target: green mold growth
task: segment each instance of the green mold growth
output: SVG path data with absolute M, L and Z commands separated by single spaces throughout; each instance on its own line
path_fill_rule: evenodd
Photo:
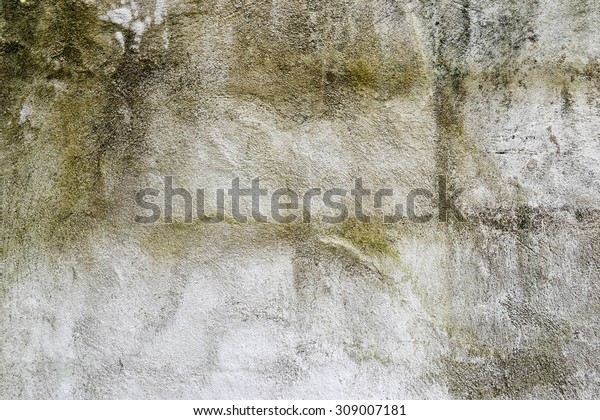
M 10 54 L 3 62 L 3 70 L 8 72 L 5 76 L 22 79 L 38 75 L 42 72 L 49 78 L 71 77 L 76 76 L 91 77 L 90 73 L 100 69 L 104 65 L 111 50 L 110 25 L 98 19 L 97 10 L 80 1 L 68 0 L 49 2 L 28 0 L 25 6 L 8 2 L 4 7 L 2 42 L 5 50 Z
M 6 175 L 14 189 L 8 190 L 11 212 L 11 244 L 17 244 L 40 237 L 59 245 L 66 243 L 69 237 L 86 230 L 89 220 L 106 209 L 97 192 L 101 185 L 98 163 L 88 142 L 93 136 L 91 125 L 105 107 L 103 90 L 95 74 L 110 51 L 110 41 L 101 37 L 103 25 L 94 11 L 81 2 L 69 1 L 45 2 L 29 1 L 25 8 L 15 3 L 5 5 L 2 39 L 4 50 L 9 52 L 2 60 L 2 78 L 6 85 L 6 113 L 2 117 L 9 129 L 3 139 L 12 170 Z M 35 124 L 15 118 L 26 98 L 32 103 Z
M 259 5 L 248 5 L 248 10 L 236 33 L 232 64 L 227 87 L 230 94 L 243 97 L 255 97 L 271 104 L 281 112 L 302 119 L 335 113 L 361 98 L 384 100 L 399 96 L 409 95 L 426 82 L 423 59 L 410 45 L 397 42 L 392 46 L 384 46 L 370 19 L 356 19 L 362 27 L 359 35 L 352 37 L 348 28 L 341 24 L 341 28 L 331 28 L 332 22 L 314 23 L 306 13 L 295 11 L 292 16 L 282 17 L 284 24 L 277 27 L 271 18 L 270 3 Z
M 256 222 L 250 219 L 245 223 L 241 223 L 226 215 L 223 221 L 212 225 L 195 217 L 193 223 L 185 223 L 177 218 L 173 223 L 158 222 L 158 226 L 150 226 L 151 230 L 162 234 L 175 236 L 181 234 L 186 235 L 191 232 L 195 235 L 199 231 L 210 231 L 223 228 L 243 233 L 252 233 L 258 239 L 263 237 L 270 242 L 274 238 L 293 244 L 306 241 L 313 241 L 321 237 L 333 236 L 348 242 L 361 252 L 370 257 L 389 257 L 397 260 L 399 256 L 393 246 L 394 237 L 393 228 L 380 222 L 362 223 L 353 218 L 346 219 L 343 223 L 334 225 L 326 225 L 319 222 L 304 223 L 300 220 L 286 224 Z
M 332 247 L 342 251 L 346 255 L 358 260 L 362 264 L 384 276 L 389 264 L 405 267 L 393 245 L 393 228 L 375 222 L 366 224 L 350 219 L 340 225 L 325 225 L 319 222 L 305 223 L 299 220 L 289 224 L 263 223 L 250 220 L 246 223 L 241 223 L 227 216 L 221 223 L 207 223 L 196 218 L 192 223 L 184 223 L 182 218 L 176 219 L 171 223 L 157 222 L 157 225 L 139 227 L 141 236 L 145 238 L 143 242 L 144 247 L 153 258 L 161 261 L 173 263 L 185 257 L 186 250 L 192 246 L 206 247 L 206 237 L 218 237 L 224 235 L 229 238 L 238 238 L 243 241 L 253 237 L 253 244 L 272 244 L 274 240 L 292 247 L 302 247 L 315 248 Z M 385 264 L 379 265 L 387 259 L 391 259 Z
M 581 70 L 577 70 L 577 74 L 584 77 L 584 79 L 592 82 L 597 90 L 600 91 L 600 64 L 595 62 L 590 62 Z
M 391 229 L 382 223 L 378 223 L 374 221 L 370 223 L 361 223 L 354 218 L 350 218 L 341 223 L 325 230 L 329 233 L 335 235 L 348 241 L 367 255 L 374 257 L 390 257 L 398 260 L 399 256 L 393 246 L 393 238 Z
M 10 186 L 6 191 L 10 222 L 6 234 L 10 237 L 9 248 L 42 242 L 60 249 L 71 245 L 108 217 L 117 200 L 117 191 L 113 188 L 110 197 L 106 190 L 106 174 L 121 180 L 134 171 L 136 158 L 145 149 L 142 141 L 144 124 L 136 107 L 144 102 L 140 88 L 159 65 L 150 59 L 129 51 L 124 54 L 114 39 L 114 25 L 101 20 L 95 7 L 81 1 L 65 0 L 50 2 L 32 0 L 24 7 L 16 2 L 5 4 L 1 31 L 4 53 L 0 69 L 6 92 L 2 99 L 2 123 L 8 128 L 1 138 L 7 152 L 2 167 L 11 169 L 3 174 Z M 31 103 L 31 115 L 24 120 L 19 117 L 23 103 Z
M 170 262 L 174 264 L 185 256 L 186 251 L 199 239 L 204 237 L 204 225 L 200 222 L 195 222 L 190 224 L 179 221 L 175 221 L 172 223 L 165 223 L 161 221 L 156 225 L 140 227 L 141 226 L 135 226 L 141 229 L 140 233 L 144 239 L 142 243 L 144 250 L 151 256 L 153 260 L 160 261 L 162 264 Z
M 516 210 L 516 220 L 518 231 L 524 235 L 526 235 L 533 229 L 534 225 L 533 214 L 530 207 L 525 205 L 520 205 Z
M 55 244 L 67 244 L 74 234 L 82 231 L 96 220 L 102 218 L 107 214 L 108 202 L 103 193 L 104 183 L 98 158 L 92 146 L 86 143 L 85 139 L 92 135 L 88 118 L 100 114 L 104 106 L 88 96 L 88 92 L 81 90 L 80 94 L 62 98 L 53 104 L 52 112 L 56 117 L 47 138 L 50 142 L 43 152 L 55 155 L 57 172 L 47 198 L 48 214 L 43 215 L 43 220 L 48 222 L 48 235 Z
M 226 243 L 237 244 L 236 238 L 242 240 L 251 238 L 254 244 L 272 244 L 274 239 L 291 244 L 315 237 L 314 231 L 310 225 L 301 223 L 281 224 L 257 222 L 249 217 L 247 223 L 242 223 L 225 214 L 223 220 L 215 223 L 210 223 L 206 220 L 195 217 L 191 223 L 185 223 L 182 216 L 174 217 L 172 222 L 167 224 L 164 218 L 152 225 L 139 225 L 135 226 L 141 237 L 145 238 L 141 243 L 146 251 L 154 259 L 163 263 L 175 264 L 186 256 L 187 250 L 192 249 L 201 249 L 205 246 L 208 254 L 214 247 L 206 238 L 228 237 L 229 241 L 225 241 L 220 244 L 224 247 Z M 207 219 L 214 219 L 216 214 L 207 215 Z
M 449 62 L 442 57 L 438 57 L 437 63 L 438 79 L 436 93 L 436 118 L 437 124 L 443 135 L 455 138 L 463 137 L 464 131 L 464 124 L 462 114 L 462 106 L 466 96 L 465 81 L 469 74 L 466 68 L 454 65 Z
M 505 68 L 507 66 L 497 66 L 479 74 L 478 75 L 483 86 L 492 88 L 496 91 L 505 91 L 509 93 L 512 87 L 517 83 L 517 79 L 515 75 L 518 70 Z
M 466 69 L 453 64 L 440 55 L 437 59 L 436 70 L 437 75 L 435 84 L 434 107 L 436 123 L 438 131 L 436 143 L 436 174 L 441 175 L 447 175 L 460 159 L 460 151 L 459 146 L 464 146 L 464 130 L 463 105 L 466 96 L 465 81 L 467 74 Z
M 318 227 L 313 223 L 304 223 L 300 220 L 287 224 L 283 224 L 269 225 L 274 227 L 277 239 L 278 238 L 288 242 L 293 243 L 303 242 L 312 238 L 316 238 L 318 234 Z
M 219 237 L 224 236 L 230 239 L 238 235 L 245 236 L 252 234 L 257 241 L 261 240 L 261 233 L 267 233 L 256 223 L 243 224 L 226 215 L 223 221 L 215 224 L 210 223 L 195 217 L 191 223 L 185 223 L 182 217 L 174 217 L 172 222 L 167 224 L 164 218 L 152 225 L 137 225 L 133 227 L 138 231 L 139 237 L 144 239 L 139 243 L 145 251 L 154 260 L 164 264 L 174 266 L 187 258 L 190 250 L 196 250 L 207 247 L 205 252 L 207 256 L 211 256 L 216 246 L 207 243 L 206 237 Z
M 163 225 L 168 232 L 180 232 L 224 226 L 255 231 L 262 231 L 269 236 L 274 235 L 281 240 L 294 241 L 312 238 L 316 238 L 321 235 L 330 235 L 338 237 L 347 241 L 355 246 L 363 252 L 371 256 L 396 256 L 393 246 L 393 228 L 374 218 L 370 223 L 362 223 L 353 218 L 349 218 L 339 224 L 325 224 L 316 218 L 310 223 L 303 222 L 301 217 L 290 223 L 258 222 L 254 220 L 249 216 L 247 221 L 243 223 L 228 215 L 224 215 L 221 221 L 210 223 L 207 219 L 216 219 L 216 214 L 210 214 L 204 220 L 194 216 L 191 223 L 185 223 L 183 215 L 173 217 L 173 221 L 168 223 L 163 218 L 150 228 Z
M 493 349 L 482 344 L 475 350 L 471 349 L 467 358 L 446 358 L 444 362 L 450 392 L 455 398 L 466 399 L 516 399 L 537 398 L 541 397 L 557 399 L 568 399 L 577 398 L 573 376 L 575 372 L 563 355 L 560 346 L 552 341 L 539 340 L 528 347 L 520 349 L 502 351 Z
M 533 238 L 533 233 L 543 224 L 543 220 L 545 216 L 541 211 L 532 209 L 528 204 L 528 199 L 526 194 L 521 185 L 517 183 L 514 201 L 514 216 L 512 229 L 518 241 L 528 256 L 538 259 L 539 255 L 533 250 L 535 246 Z M 534 269 L 536 267 L 528 267 L 525 261 L 522 261 L 521 252 L 519 252 L 519 259 L 524 268 Z M 543 265 L 546 261 L 537 261 Z
M 567 114 L 571 112 L 573 108 L 574 100 L 573 96 L 568 86 L 569 85 L 564 85 L 561 90 L 562 110 L 562 114 Z
M 405 96 L 410 94 L 415 86 L 423 82 L 425 77 L 424 70 L 420 68 L 416 54 L 407 51 L 408 47 L 403 48 L 399 47 L 392 56 L 397 57 L 404 57 L 408 55 L 412 58 L 405 62 L 396 61 L 387 63 L 381 53 L 372 56 L 364 51 L 363 47 L 358 46 L 356 50 L 342 51 L 337 60 L 334 73 L 330 73 L 333 69 L 327 69 L 325 74 L 333 74 L 341 89 L 349 88 L 354 92 L 377 96 L 382 99 L 388 99 L 395 96 Z

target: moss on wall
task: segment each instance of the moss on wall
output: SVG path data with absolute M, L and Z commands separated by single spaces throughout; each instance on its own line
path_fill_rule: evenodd
M 351 31 L 343 22 L 338 28 L 328 20 L 326 11 L 322 10 L 311 17 L 308 12 L 297 11 L 282 18 L 284 23 L 274 24 L 267 4 L 247 5 L 235 36 L 233 60 L 228 85 L 229 92 L 234 95 L 258 98 L 271 104 L 281 112 L 293 118 L 314 118 L 342 111 L 347 103 L 366 97 L 380 100 L 409 95 L 426 83 L 427 78 L 422 57 L 407 41 L 394 41 L 393 45 L 383 45 L 382 36 L 377 32 L 371 19 L 362 17 L 360 35 L 350 35 Z
M 574 372 L 570 365 L 563 355 L 560 346 L 555 342 L 541 339 L 523 348 L 510 351 L 503 351 L 494 349 L 482 344 L 471 349 L 467 359 L 459 358 L 446 358 L 445 365 L 449 380 L 449 390 L 456 398 L 471 399 L 513 399 L 528 398 L 535 394 L 539 397 L 572 399 L 577 397 L 574 388 L 575 384 L 573 376 Z
M 163 58 L 128 49 L 124 53 L 114 38 L 114 25 L 99 19 L 99 11 L 93 6 L 80 1 L 64 0 L 49 2 L 31 0 L 26 3 L 11 2 L 5 3 L 2 21 L 2 47 L 4 51 L 0 69 L 6 95 L 2 96 L 2 123 L 8 128 L 2 139 L 6 151 L 3 176 L 7 185 L 6 200 L 8 247 L 20 246 L 40 240 L 59 248 L 72 244 L 107 216 L 116 198 L 107 193 L 104 177 L 108 171 L 113 176 L 124 176 L 135 171 L 135 162 L 144 151 L 143 134 L 146 125 L 139 109 L 144 105 L 143 83 L 164 66 Z

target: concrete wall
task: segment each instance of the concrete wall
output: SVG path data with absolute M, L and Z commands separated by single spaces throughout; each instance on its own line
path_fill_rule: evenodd
M 97 1 L 91 0 L 3 1 L 1 32 L 3 225 L 2 278 L 0 285 L 0 398 L 600 398 L 600 2 L 578 0 L 317 1 L 179 0 Z M 414 187 L 437 191 L 439 174 L 444 176 L 451 190 L 464 189 L 457 204 L 467 221 L 453 219 L 418 224 L 405 220 L 395 224 L 347 222 L 332 226 L 321 223 L 214 223 L 135 224 L 135 191 L 146 187 L 163 188 L 164 177 L 171 174 L 178 188 L 228 188 L 236 176 L 246 186 L 258 176 L 266 189 L 352 188 L 357 177 L 371 190 L 388 187 L 405 194 Z

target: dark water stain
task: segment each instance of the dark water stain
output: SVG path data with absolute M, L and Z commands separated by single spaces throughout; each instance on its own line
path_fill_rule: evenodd
M 448 376 L 450 393 L 456 398 L 469 399 L 523 399 L 541 397 L 555 399 L 570 399 L 577 398 L 576 383 L 573 377 L 574 371 L 562 353 L 560 347 L 554 343 L 539 341 L 526 348 L 504 351 L 494 350 L 482 345 L 479 349 L 478 354 L 467 358 L 451 357 L 445 360 L 446 371 Z

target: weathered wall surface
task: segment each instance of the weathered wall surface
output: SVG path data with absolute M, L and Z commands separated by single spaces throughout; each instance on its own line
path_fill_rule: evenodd
M 3 277 L 0 286 L 0 398 L 600 398 L 600 3 L 595 1 L 505 0 L 393 1 L 241 1 L 145 0 L 116 2 L 85 0 L 6 0 L 2 2 L 1 100 L 3 203 Z M 245 182 L 259 175 L 267 188 L 351 187 L 358 176 L 371 188 L 434 188 L 438 174 L 445 174 L 452 188 L 465 188 L 459 205 L 469 222 L 382 225 L 347 222 L 340 226 L 218 223 L 136 225 L 135 190 L 161 184 L 164 175 L 174 175 L 178 187 L 225 187 L 237 175 Z

